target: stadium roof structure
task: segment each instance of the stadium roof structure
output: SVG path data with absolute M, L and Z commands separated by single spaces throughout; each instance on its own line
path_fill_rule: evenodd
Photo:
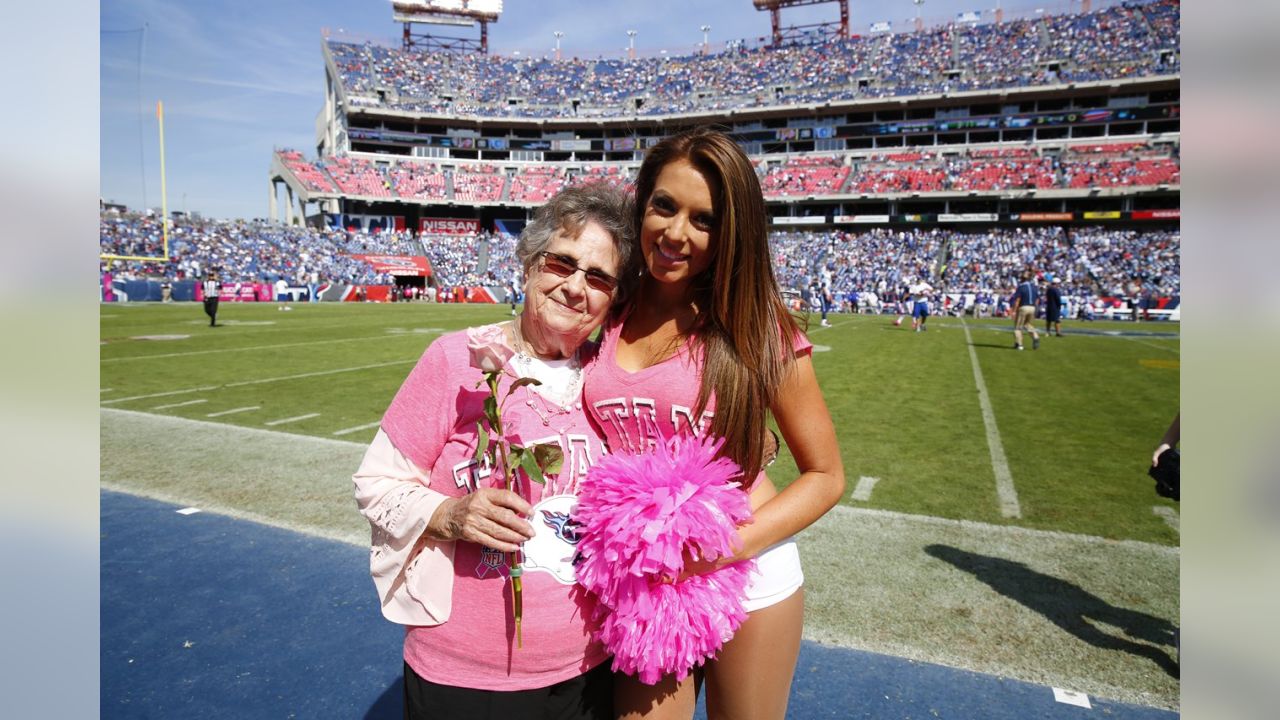
M 392 0 L 393 20 L 403 24 L 402 46 L 406 51 L 418 48 L 429 51 L 446 52 L 474 52 L 488 54 L 488 23 L 497 22 L 503 9 L 503 0 Z M 480 38 L 447 37 L 413 30 L 415 25 L 433 25 L 469 27 L 478 24 L 480 29 Z
M 771 12 L 772 44 L 776 47 L 788 42 L 804 42 L 813 37 L 823 40 L 834 38 L 845 38 L 849 36 L 849 15 L 848 0 L 752 0 L 757 10 Z M 827 22 L 785 27 L 781 27 L 781 11 L 785 8 L 822 4 L 839 3 L 840 22 Z

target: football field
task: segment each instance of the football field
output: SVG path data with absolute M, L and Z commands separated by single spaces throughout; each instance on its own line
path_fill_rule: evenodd
M 934 317 L 923 334 L 893 324 L 890 316 L 832 315 L 832 328 L 810 325 L 815 367 L 838 432 L 849 489 L 841 505 L 801 537 L 808 595 L 807 638 L 1040 682 L 1150 706 L 1177 707 L 1178 687 L 1174 633 L 1178 616 L 1178 506 L 1157 496 L 1144 468 L 1179 403 L 1179 326 L 1167 323 L 1064 323 L 1065 338 L 1043 337 L 1039 350 L 1014 351 L 1010 322 Z M 102 305 L 100 363 L 103 486 L 359 544 L 368 543 L 367 525 L 355 510 L 349 478 L 392 395 L 428 343 L 442 332 L 510 318 L 506 305 L 366 304 L 222 304 L 218 328 L 210 328 L 198 304 Z M 796 471 L 785 450 L 768 474 L 781 487 Z

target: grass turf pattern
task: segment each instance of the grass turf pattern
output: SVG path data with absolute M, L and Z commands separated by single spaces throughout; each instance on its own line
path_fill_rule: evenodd
M 967 320 L 1021 508 L 1021 519 L 1001 517 L 988 443 L 964 333 L 958 318 L 934 317 L 923 334 L 892 325 L 890 316 L 836 316 L 833 328 L 810 325 L 815 367 L 838 432 L 850 493 L 861 476 L 879 478 L 870 501 L 846 504 L 910 513 L 1175 545 L 1178 535 L 1150 508 L 1171 503 L 1155 496 L 1144 470 L 1151 451 L 1178 407 L 1178 326 L 1173 324 L 1067 323 L 1067 332 L 1086 330 L 1096 334 L 1043 338 L 1040 350 L 1014 351 L 1008 322 Z M 275 426 L 287 432 L 321 437 L 378 420 L 399 385 L 427 344 L 441 332 L 509 318 L 507 306 L 407 304 L 295 304 L 285 313 L 275 303 L 224 303 L 218 316 L 223 326 L 210 329 L 196 304 L 104 306 L 101 333 L 101 398 L 106 407 L 158 413 L 249 427 L 316 413 L 315 417 Z M 795 476 L 796 469 L 785 449 L 768 475 L 782 488 Z M 375 428 L 341 435 L 344 440 L 368 442 Z M 133 338 L 178 335 L 188 338 L 157 340 Z M 216 417 L 219 412 L 257 406 L 251 410 Z M 1145 333 L 1140 336 L 1108 335 L 1104 332 Z M 192 400 L 206 402 L 153 410 Z

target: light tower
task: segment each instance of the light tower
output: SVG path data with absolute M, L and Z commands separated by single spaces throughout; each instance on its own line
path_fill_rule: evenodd
M 555 61 L 561 61 L 561 39 L 564 35 L 563 31 L 557 30 L 552 33 L 555 38 Z
M 710 25 L 704 24 L 699 27 L 703 34 L 702 54 L 708 54 L 709 33 L 711 29 Z
M 625 31 L 629 38 L 628 55 L 629 60 L 635 60 L 635 36 L 637 35 L 637 31 L 633 29 Z
M 923 28 L 923 22 L 921 12 L 921 8 L 925 1 L 926 0 L 912 0 L 916 7 L 915 30 L 919 33 Z

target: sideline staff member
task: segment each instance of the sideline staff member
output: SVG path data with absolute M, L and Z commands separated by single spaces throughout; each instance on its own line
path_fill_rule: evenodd
M 216 327 L 216 316 L 218 309 L 220 289 L 217 273 L 213 271 L 209 271 L 203 284 L 204 310 L 210 319 L 210 327 Z

